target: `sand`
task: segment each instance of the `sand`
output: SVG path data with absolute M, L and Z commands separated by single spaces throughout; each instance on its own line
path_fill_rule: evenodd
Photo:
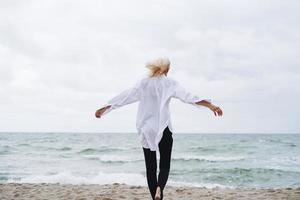
M 123 184 L 99 185 L 94 184 L 84 185 L 58 184 L 52 184 L 44 183 L 40 184 L 20 183 L 5 183 L 0 185 L 0 199 L 3 200 L 11 199 L 34 200 L 32 199 L 47 200 L 69 199 L 76 200 L 151 200 L 148 188 L 139 186 L 132 186 Z M 217 200 L 221 199 L 234 200 L 234 199 L 241 200 L 255 200 L 265 199 L 280 200 L 300 200 L 300 188 L 265 189 L 243 188 L 230 189 L 226 188 L 210 188 L 212 189 L 196 187 L 172 187 L 167 185 L 164 192 L 165 200 L 176 200 L 180 199 L 185 200 Z

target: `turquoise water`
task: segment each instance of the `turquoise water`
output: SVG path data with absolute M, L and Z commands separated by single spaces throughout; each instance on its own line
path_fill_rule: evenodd
M 145 166 L 143 152 L 138 140 L 136 133 L 8 133 L 0 133 L 0 182 L 56 183 L 89 184 L 125 183 L 132 185 L 146 185 Z M 300 134 L 192 134 L 175 134 L 173 136 L 173 147 L 170 176 L 167 185 L 179 186 L 234 187 L 258 187 L 262 188 L 295 187 L 300 187 Z

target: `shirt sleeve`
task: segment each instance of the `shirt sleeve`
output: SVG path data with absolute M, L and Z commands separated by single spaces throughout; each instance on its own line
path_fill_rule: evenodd
M 211 99 L 203 98 L 199 97 L 199 96 L 188 91 L 180 85 L 178 81 L 174 81 L 174 86 L 173 97 L 178 99 L 184 103 L 186 103 L 190 104 L 199 108 L 204 106 L 196 104 L 196 102 L 200 102 L 199 101 L 205 100 L 211 103 Z
M 140 100 L 140 88 L 141 82 L 140 80 L 136 82 L 135 85 L 125 90 L 124 90 L 120 93 L 108 101 L 103 107 L 109 106 L 110 105 L 111 107 L 105 110 L 105 111 L 102 115 L 102 116 L 108 113 L 112 110 L 122 107 L 122 106 L 136 102 Z

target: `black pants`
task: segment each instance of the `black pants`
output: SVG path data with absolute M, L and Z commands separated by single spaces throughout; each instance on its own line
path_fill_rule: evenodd
M 170 168 L 171 154 L 173 142 L 172 133 L 169 129 L 170 128 L 166 127 L 163 133 L 162 139 L 161 140 L 159 144 L 159 149 L 160 157 L 159 168 L 158 181 L 157 178 L 157 169 L 156 152 L 154 151 L 150 151 L 150 149 L 146 148 L 143 147 L 146 169 L 147 181 L 148 185 L 152 198 L 153 199 L 154 199 L 156 191 L 157 186 L 160 186 L 161 190 L 161 199 L 163 199 L 163 191 L 168 179 Z

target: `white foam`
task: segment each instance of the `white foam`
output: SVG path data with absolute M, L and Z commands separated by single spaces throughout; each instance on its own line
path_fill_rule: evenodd
M 168 185 L 176 187 L 183 187 L 181 186 L 188 187 L 197 187 L 214 188 L 218 187 L 221 188 L 235 188 L 232 186 L 226 186 L 218 184 L 200 183 L 191 182 L 177 181 L 170 181 L 172 180 L 168 181 Z
M 23 178 L 21 180 L 17 180 L 11 179 L 6 182 L 11 183 L 49 183 L 70 184 L 74 185 L 89 184 L 97 184 L 101 185 L 105 184 L 122 183 L 129 185 L 138 186 L 147 186 L 147 180 L 145 176 L 141 174 L 129 173 L 108 173 L 100 172 L 93 176 L 89 176 L 75 175 L 70 172 L 66 171 L 65 172 L 61 172 L 57 174 L 51 175 L 34 175 Z M 195 183 L 180 181 L 176 181 L 168 180 L 168 185 L 176 187 L 183 187 L 181 186 L 190 187 L 201 187 L 212 188 L 217 187 L 224 188 L 230 186 L 225 186 L 218 184 L 212 184 L 204 183 L 206 184 L 199 183 Z
M 20 180 L 8 180 L 8 182 L 29 183 L 49 183 L 72 184 L 77 185 L 84 184 L 105 184 L 122 183 L 130 185 L 146 185 L 146 181 L 145 177 L 141 174 L 127 173 L 108 173 L 100 172 L 97 174 L 93 176 L 89 175 L 90 176 L 75 175 L 70 172 L 66 171 L 67 172 L 61 172 L 57 174 L 53 175 L 45 175 L 43 174 L 39 175 L 35 175 L 23 178 Z

